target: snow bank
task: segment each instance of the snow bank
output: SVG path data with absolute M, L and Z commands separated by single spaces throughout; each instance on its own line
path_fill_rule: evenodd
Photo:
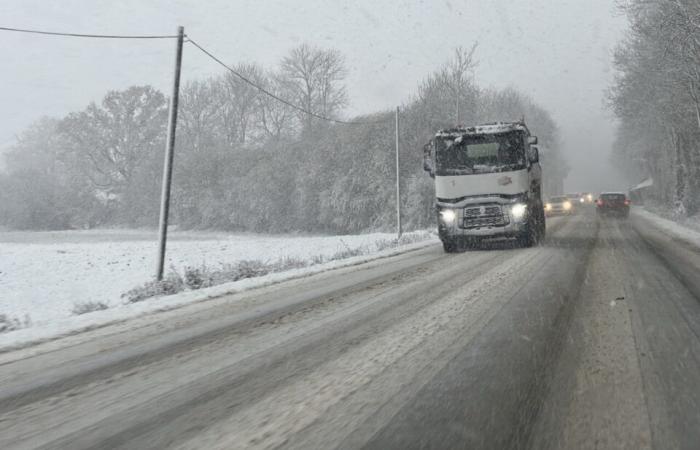
M 673 235 L 700 248 L 700 231 L 691 228 L 685 224 L 681 224 L 665 218 L 647 210 L 639 208 L 632 208 L 632 213 L 646 220 L 664 233 Z
M 128 305 L 120 296 L 128 290 L 152 279 L 155 264 L 156 244 L 148 234 L 112 232 L 81 233 L 51 233 L 50 240 L 42 233 L 0 233 L 0 313 L 24 321 L 27 314 L 32 320 L 28 328 L 0 334 L 0 348 L 40 340 L 137 316 L 149 312 L 175 308 L 185 304 L 307 275 L 388 256 L 433 244 L 437 238 L 378 252 L 378 247 L 395 237 L 391 234 L 379 233 L 361 235 L 310 237 L 288 236 L 227 235 L 205 233 L 175 233 L 169 244 L 167 266 L 179 271 L 189 266 L 228 264 L 243 260 L 275 261 L 281 258 L 316 259 L 320 256 L 328 258 L 349 248 L 366 248 L 365 255 L 211 287 L 148 300 Z M 87 302 L 105 303 L 110 309 L 77 316 L 72 311 L 75 305 Z
M 677 218 L 673 210 L 665 206 L 656 204 L 647 204 L 640 208 L 654 215 L 685 227 L 700 232 L 700 214 L 696 214 L 690 217 Z

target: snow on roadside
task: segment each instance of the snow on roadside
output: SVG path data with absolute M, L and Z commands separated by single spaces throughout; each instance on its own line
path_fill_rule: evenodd
M 654 215 L 680 225 L 683 227 L 691 229 L 700 232 L 700 214 L 695 214 L 694 216 L 677 219 L 673 211 L 660 205 L 652 204 L 647 204 L 640 208 Z
M 392 234 L 378 233 L 362 235 L 313 237 L 240 235 L 205 235 L 204 239 L 196 240 L 196 233 L 177 236 L 169 243 L 168 265 L 180 271 L 189 266 L 228 264 L 243 260 L 275 261 L 281 258 L 294 258 L 308 260 L 322 256 L 328 258 L 347 249 L 365 248 L 368 254 L 294 270 L 248 279 L 127 305 L 120 296 L 130 289 L 152 279 L 156 244 L 152 240 L 114 238 L 107 233 L 108 242 L 89 236 L 85 243 L 74 233 L 66 239 L 56 238 L 57 243 L 25 243 L 15 235 L 5 239 L 0 232 L 0 313 L 23 320 L 27 314 L 31 319 L 31 327 L 0 334 L 0 347 L 14 346 L 137 316 L 149 312 L 177 307 L 185 304 L 307 275 L 392 255 L 433 244 L 437 238 L 433 236 L 426 241 L 381 251 L 377 250 L 379 245 L 394 238 Z M 108 305 L 109 309 L 76 316 L 72 312 L 74 305 L 86 302 L 101 302 Z
M 647 210 L 635 207 L 631 209 L 633 214 L 639 216 L 652 223 L 657 228 L 666 233 L 674 235 L 700 248 L 700 232 L 685 225 L 665 218 Z

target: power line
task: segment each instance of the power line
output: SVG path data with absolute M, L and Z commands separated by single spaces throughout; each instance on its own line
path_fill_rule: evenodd
M 187 35 L 188 42 L 192 44 L 202 52 L 240 79 L 255 88 L 259 91 L 296 110 L 303 113 L 328 122 L 352 125 L 363 125 L 389 123 L 390 119 L 371 121 L 345 121 L 343 120 L 330 118 L 308 110 L 295 104 L 290 101 L 280 97 L 254 82 L 239 72 L 229 66 L 189 37 Z
M 71 37 L 88 38 L 115 39 L 173 39 L 177 38 L 177 35 L 115 35 L 93 34 L 70 33 L 64 32 L 57 32 L 41 30 L 24 29 L 5 27 L 0 27 L 0 31 L 5 31 L 34 34 Z
M 330 118 L 306 109 L 295 104 L 290 101 L 280 97 L 254 82 L 223 62 L 223 61 L 194 41 L 188 36 L 185 42 L 191 43 L 202 52 L 240 79 L 255 88 L 259 91 L 294 109 L 303 113 L 325 121 L 334 123 L 355 125 L 388 123 L 389 119 L 373 121 L 347 121 Z M 60 32 L 41 30 L 13 28 L 9 27 L 0 27 L 0 31 L 4 31 L 54 36 L 106 39 L 176 39 L 178 35 L 119 35 L 91 34 Z

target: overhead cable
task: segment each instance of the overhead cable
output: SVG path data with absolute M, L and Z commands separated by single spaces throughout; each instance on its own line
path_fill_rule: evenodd
M 174 39 L 178 37 L 177 35 L 117 35 L 95 34 L 88 34 L 50 31 L 29 29 L 25 29 L 5 27 L 0 27 L 0 31 L 4 31 L 34 34 L 45 35 L 71 37 L 107 39 Z
M 257 90 L 298 111 L 303 113 L 325 121 L 339 124 L 358 125 L 377 124 L 388 123 L 390 119 L 379 120 L 375 121 L 348 121 L 330 118 L 306 109 L 293 103 L 290 101 L 280 97 L 261 86 L 226 64 L 220 59 L 200 45 L 190 37 L 188 35 L 188 41 L 202 52 L 241 80 L 257 89 Z

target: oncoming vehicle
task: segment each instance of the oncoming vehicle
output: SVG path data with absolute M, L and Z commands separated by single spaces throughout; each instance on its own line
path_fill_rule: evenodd
M 503 123 L 499 122 L 472 127 L 440 130 L 424 149 L 424 168 L 435 179 L 436 205 L 439 235 L 446 252 L 453 252 L 461 247 L 474 245 L 484 238 L 499 237 L 508 237 L 517 239 L 521 245 L 529 247 L 539 242 L 545 235 L 544 208 L 541 197 L 541 172 L 536 137 L 531 135 L 524 122 Z
M 596 203 L 597 212 L 599 216 L 615 216 L 627 218 L 629 215 L 630 205 L 630 201 L 624 193 L 616 192 L 608 192 L 606 193 L 601 193 L 599 198 Z
M 564 195 L 571 201 L 574 208 L 574 209 L 581 204 L 583 204 L 585 201 L 583 194 L 577 193 L 570 193 Z
M 546 216 L 565 215 L 570 215 L 574 213 L 573 205 L 570 199 L 566 196 L 551 197 L 545 205 L 545 212 Z
M 582 201 L 580 202 L 587 204 L 593 204 L 594 202 L 594 196 L 593 194 L 588 192 L 583 192 L 585 193 L 581 193 L 581 197 Z

